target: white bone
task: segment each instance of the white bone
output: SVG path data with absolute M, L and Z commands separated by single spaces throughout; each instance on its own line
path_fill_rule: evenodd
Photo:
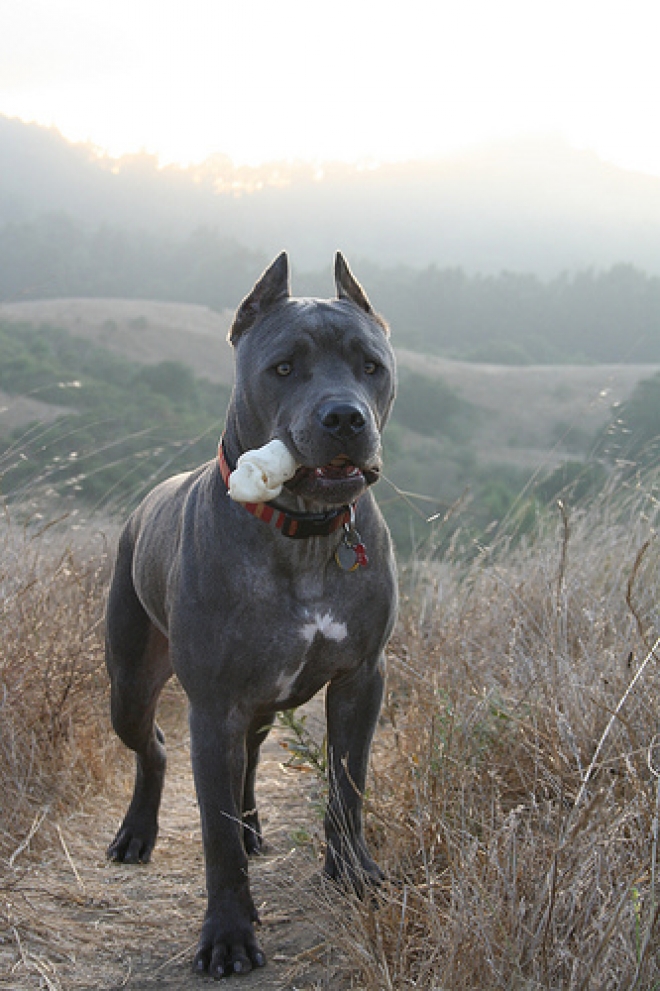
M 277 497 L 280 493 L 284 482 L 293 477 L 297 468 L 296 462 L 284 444 L 276 439 L 259 449 L 248 451 L 239 457 L 235 471 L 229 476 L 229 495 L 233 500 L 243 503 L 252 503 L 269 501 Z

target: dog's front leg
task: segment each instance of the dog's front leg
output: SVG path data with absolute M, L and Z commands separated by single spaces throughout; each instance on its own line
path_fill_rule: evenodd
M 249 889 L 247 859 L 243 843 L 241 814 L 246 765 L 246 727 L 236 710 L 226 711 L 220 706 L 191 704 L 190 717 L 192 762 L 200 811 L 206 871 L 208 906 L 193 966 L 197 972 L 207 972 L 215 978 L 246 972 L 265 964 L 265 957 L 255 937 L 254 924 L 258 917 Z
M 377 883 L 384 878 L 381 870 L 369 854 L 364 840 L 362 822 L 362 807 L 370 747 L 382 701 L 384 680 L 381 670 L 382 661 L 364 665 L 351 674 L 332 681 L 327 687 L 326 704 L 329 760 L 329 796 L 325 822 L 327 846 L 324 872 L 334 880 L 349 880 L 358 892 L 363 892 L 366 883 Z

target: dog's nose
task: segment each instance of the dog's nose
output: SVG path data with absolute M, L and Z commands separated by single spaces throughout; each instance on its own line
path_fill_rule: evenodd
M 348 403 L 330 403 L 323 406 L 319 411 L 319 417 L 321 424 L 325 429 L 336 437 L 342 439 L 348 439 L 360 433 L 366 425 L 366 420 L 363 412 L 358 407 Z

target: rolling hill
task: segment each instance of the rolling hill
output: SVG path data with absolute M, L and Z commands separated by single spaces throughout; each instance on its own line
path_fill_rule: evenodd
M 511 366 L 463 362 L 397 348 L 399 367 L 445 383 L 476 410 L 470 439 L 480 460 L 533 468 L 555 464 L 586 446 L 594 433 L 608 421 L 613 403 L 621 402 L 641 379 L 651 376 L 660 365 L 605 365 Z M 198 376 L 230 386 L 233 376 L 233 356 L 225 337 L 232 317 L 230 310 L 219 314 L 206 307 L 144 300 L 55 299 L 15 303 L 0 305 L 0 319 L 32 326 L 48 325 L 61 327 L 73 335 L 95 343 L 137 363 L 153 364 L 165 360 L 183 362 Z M 37 407 L 27 405 L 23 415 L 24 422 L 34 418 Z M 10 422 L 0 411 L 0 427 Z M 52 415 L 51 408 L 44 407 L 44 417 Z M 16 426 L 17 409 L 10 423 Z

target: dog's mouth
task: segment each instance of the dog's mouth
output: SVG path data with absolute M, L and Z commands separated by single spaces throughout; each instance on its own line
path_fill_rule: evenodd
M 367 486 L 375 483 L 380 478 L 380 469 L 378 465 L 360 467 L 356 465 L 346 456 L 340 455 L 324 466 L 316 467 L 299 467 L 292 479 L 287 483 L 287 488 L 295 494 L 314 498 L 331 497 L 333 502 L 338 501 L 348 502 L 355 498 Z

